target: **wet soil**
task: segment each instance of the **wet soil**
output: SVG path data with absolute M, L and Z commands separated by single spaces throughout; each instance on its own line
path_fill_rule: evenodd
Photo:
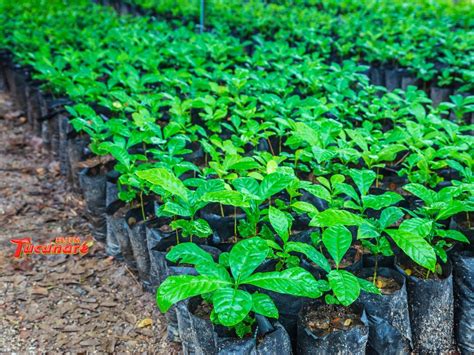
M 358 325 L 363 325 L 360 319 L 360 316 L 352 311 L 350 307 L 345 307 L 337 305 L 326 305 L 326 304 L 315 308 L 313 307 L 308 307 L 305 315 L 304 316 L 303 322 L 316 336 L 323 336 L 336 331 L 344 331 Z
M 384 295 L 388 295 L 392 294 L 401 289 L 401 285 L 396 282 L 393 278 L 389 278 L 377 275 L 376 280 L 376 285 L 380 290 L 380 292 Z M 373 282 L 373 277 L 368 277 L 367 280 L 371 282 Z
M 204 301 L 200 301 L 202 302 L 198 303 L 193 311 L 193 314 L 198 317 L 204 319 L 209 319 L 212 311 L 212 306 L 208 303 Z
M 59 172 L 59 163 L 43 148 L 41 140 L 30 133 L 23 113 L 15 108 L 6 94 L 0 92 L 0 188 L 0 282 L 0 353 L 27 353 L 58 352 L 87 353 L 91 352 L 108 353 L 179 353 L 179 345 L 167 342 L 165 320 L 156 307 L 153 294 L 143 292 L 134 275 L 125 265 L 105 255 L 103 246 L 92 241 L 84 215 L 85 206 L 81 196 L 71 190 Z M 30 237 L 34 245 L 49 243 L 57 237 L 72 237 L 78 237 L 83 241 L 89 240 L 91 249 L 84 256 L 48 255 L 31 255 L 14 259 L 15 246 L 10 239 Z
M 420 279 L 425 279 L 438 280 L 442 279 L 442 278 L 439 273 L 430 271 L 412 262 L 404 262 L 406 263 L 400 265 L 401 267 L 407 275 L 416 277 Z M 438 270 L 438 265 L 437 268 Z

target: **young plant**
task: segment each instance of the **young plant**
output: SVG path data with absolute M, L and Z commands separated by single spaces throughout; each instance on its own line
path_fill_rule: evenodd
M 379 218 L 372 218 L 366 219 L 364 223 L 361 224 L 358 230 L 357 239 L 361 241 L 363 247 L 369 250 L 375 259 L 373 280 L 374 286 L 376 283 L 377 274 L 378 268 L 378 261 L 379 255 L 388 256 L 392 256 L 393 254 L 392 248 L 388 239 L 387 238 L 387 229 L 401 219 L 404 215 L 403 211 L 399 208 L 394 206 L 383 209 Z
M 336 190 L 350 197 L 352 199 L 345 202 L 344 207 L 358 211 L 361 215 L 365 216 L 367 209 L 378 210 L 387 207 L 396 203 L 404 199 L 398 194 L 391 191 L 387 191 L 380 195 L 372 195 L 368 193 L 370 189 L 377 177 L 376 173 L 370 170 L 362 170 L 350 169 L 349 174 L 357 188 L 358 192 L 350 185 L 346 183 L 339 183 Z
M 414 211 L 406 210 L 413 218 L 403 221 L 400 225 L 398 229 L 387 229 L 386 231 L 398 246 L 415 262 L 427 270 L 426 278 L 430 272 L 440 272 L 437 262 L 437 256 L 443 263 L 447 263 L 447 256 L 446 249 L 452 245 L 452 241 L 464 243 L 468 243 L 468 239 L 459 231 L 450 229 L 443 225 L 443 221 L 447 221 L 456 214 L 463 212 L 474 211 L 473 206 L 457 199 L 458 196 L 464 192 L 462 188 L 453 186 L 444 188 L 437 192 L 418 184 L 412 183 L 402 187 L 407 191 L 419 198 L 423 201 L 423 205 L 418 208 Z
M 292 223 L 292 217 L 286 213 L 272 206 L 269 207 L 268 217 L 271 225 L 279 237 L 281 241 L 271 240 L 267 240 L 268 244 L 275 252 L 275 257 L 279 260 L 276 269 L 279 270 L 294 266 L 298 266 L 300 263 L 300 258 L 290 253 L 301 253 L 317 265 L 327 272 L 330 272 L 331 267 L 325 257 L 311 245 L 303 242 L 291 241 L 290 238 Z
M 214 262 L 212 256 L 192 243 L 183 243 L 174 247 L 167 255 L 167 260 L 195 265 L 198 276 L 187 275 L 169 276 L 158 289 L 156 298 L 158 306 L 162 312 L 166 312 L 172 305 L 180 301 L 191 297 L 200 296 L 212 305 L 211 321 L 215 324 L 220 324 L 227 327 L 241 329 L 247 329 L 246 325 L 242 324 L 251 313 L 273 318 L 278 318 L 278 310 L 273 301 L 268 295 L 257 292 L 250 292 L 245 289 L 246 284 L 275 292 L 296 296 L 314 298 L 320 297 L 325 286 L 325 282 L 316 280 L 309 272 L 299 267 L 293 267 L 282 271 L 264 272 L 254 272 L 268 257 L 270 250 L 265 240 L 256 237 L 240 241 L 234 245 L 230 252 L 221 254 L 219 258 L 219 263 Z M 238 336 L 244 337 L 243 332 L 237 331 Z
M 335 268 L 330 271 L 327 276 L 330 293 L 325 295 L 325 302 L 329 304 L 341 304 L 347 306 L 353 303 L 359 296 L 361 290 L 372 293 L 380 294 L 380 292 L 376 286 L 368 281 L 355 276 L 350 272 L 339 268 L 342 260 L 352 244 L 352 234 L 346 226 L 339 224 L 335 224 L 323 231 L 322 236 L 322 242 L 335 264 Z
M 166 216 L 173 216 L 174 219 L 170 226 L 175 230 L 182 230 L 183 236 L 188 237 L 196 236 L 200 238 L 205 238 L 212 234 L 212 230 L 206 220 L 199 218 L 195 218 L 196 213 L 209 202 L 202 199 L 206 193 L 224 190 L 224 184 L 222 180 L 189 179 L 196 185 L 197 189 L 193 190 L 189 189 L 184 183 L 171 172 L 164 168 L 154 168 L 135 172 L 138 178 L 151 184 L 150 189 L 155 192 L 164 197 L 164 204 L 160 208 L 160 213 Z M 176 219 L 177 215 L 184 218 Z

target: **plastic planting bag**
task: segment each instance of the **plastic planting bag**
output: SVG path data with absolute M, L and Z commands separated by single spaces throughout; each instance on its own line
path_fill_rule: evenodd
M 455 306 L 455 334 L 458 346 L 462 354 L 474 354 L 474 251 L 462 251 L 464 252 L 455 253 L 452 258 L 453 262 Z

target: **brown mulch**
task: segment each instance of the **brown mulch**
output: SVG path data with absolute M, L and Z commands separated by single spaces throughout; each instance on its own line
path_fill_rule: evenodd
M 27 256 L 16 260 L 13 256 L 16 247 L 9 240 L 21 237 L 32 237 L 33 244 L 48 243 L 57 237 L 76 236 L 84 240 L 91 239 L 84 215 L 84 203 L 79 193 L 73 192 L 59 173 L 59 165 L 43 147 L 41 140 L 29 133 L 23 113 L 14 107 L 5 93 L 0 93 L 0 352 L 86 352 L 163 353 L 170 354 L 179 352 L 179 345 L 167 342 L 165 321 L 155 305 L 154 295 L 143 292 L 134 275 L 121 263 L 106 256 L 102 245 L 95 243 L 88 254 L 82 256 L 44 255 Z

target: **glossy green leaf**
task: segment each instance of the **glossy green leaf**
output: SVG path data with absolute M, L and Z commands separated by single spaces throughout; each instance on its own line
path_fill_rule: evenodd
M 273 318 L 277 319 L 279 317 L 279 313 L 277 308 L 271 297 L 265 294 L 256 292 L 256 293 L 252 294 L 252 311 L 258 314 L 260 314 L 266 317 Z
M 245 198 L 243 194 L 237 191 L 227 190 L 222 191 L 216 191 L 205 193 L 201 198 L 202 201 L 209 202 L 220 203 L 224 205 L 227 205 L 239 207 L 249 207 L 249 202 L 245 200 Z
M 332 209 L 328 209 L 321 212 L 314 217 L 310 222 L 310 226 L 325 227 L 329 227 L 337 225 L 344 225 L 348 226 L 353 225 L 358 226 L 364 223 L 364 219 L 360 216 L 350 212 L 343 210 Z
M 326 257 L 312 246 L 308 244 L 300 242 L 291 242 L 291 241 L 285 244 L 285 252 L 298 252 L 303 254 L 311 261 L 320 267 L 327 272 L 330 272 L 331 267 Z
M 400 229 L 398 230 L 386 230 L 386 231 L 397 245 L 402 249 L 404 253 L 410 257 L 413 261 L 425 268 L 430 270 L 434 272 L 436 263 L 436 255 L 434 250 L 432 246 L 421 236 L 413 232 L 408 232 Z
M 472 211 L 472 209 L 466 202 L 462 201 L 455 200 L 449 202 L 446 207 L 441 210 L 436 217 L 436 220 L 444 220 L 457 214 L 461 212 L 470 211 Z
M 227 288 L 222 288 L 215 291 L 212 298 L 214 309 L 217 315 L 219 321 L 222 325 L 230 327 L 239 323 L 247 316 L 251 309 L 253 302 L 251 294 L 245 291 L 233 288 L 225 287 Z
M 157 295 L 156 299 L 159 307 L 162 312 L 166 312 L 172 305 L 182 300 L 199 295 L 209 293 L 225 287 L 229 287 L 233 284 L 230 282 L 204 276 L 180 275 L 175 276 L 169 276 L 160 286 L 157 291 Z
M 306 185 L 302 188 L 314 196 L 318 198 L 322 199 L 326 201 L 331 201 L 331 195 L 329 191 L 321 185 L 313 184 L 311 185 Z
M 349 174 L 352 179 L 353 180 L 362 196 L 366 195 L 374 182 L 376 178 L 376 174 L 374 171 L 370 170 L 364 170 L 350 169 Z
M 388 191 L 381 195 L 368 195 L 362 197 L 362 201 L 364 208 L 370 208 L 375 210 L 379 210 L 386 207 L 390 206 L 404 199 L 397 193 Z
M 384 229 L 392 225 L 401 219 L 404 215 L 403 211 L 400 208 L 396 207 L 388 207 L 381 212 L 379 220 L 380 225 L 382 229 Z
M 340 262 L 350 247 L 352 243 L 352 234 L 345 226 L 337 225 L 327 228 L 323 233 L 322 240 L 324 245 L 335 262 L 338 268 Z
M 178 196 L 187 201 L 188 199 L 187 189 L 184 185 L 183 182 L 172 173 L 164 168 L 155 168 L 151 169 L 139 171 L 135 174 L 142 179 L 160 187 L 171 194 Z
M 168 260 L 177 263 L 191 264 L 195 265 L 206 264 L 214 261 L 211 255 L 207 252 L 194 243 L 187 242 L 178 244 L 171 248 L 171 250 L 167 253 L 166 258 Z
M 316 298 L 322 295 L 321 286 L 308 271 L 305 270 L 300 267 L 293 267 L 279 272 L 277 271 L 256 273 L 249 277 L 242 280 L 242 284 L 248 284 L 279 293 L 297 296 Z
M 460 231 L 454 230 L 439 230 L 438 232 L 439 236 L 443 237 L 444 238 L 448 238 L 457 241 L 465 243 L 469 243 L 469 241 L 467 237 L 462 233 Z
M 357 278 L 349 272 L 342 270 L 332 270 L 328 275 L 329 284 L 339 302 L 344 306 L 348 306 L 354 302 L 359 296 L 361 288 Z
M 427 188 L 420 184 L 415 183 L 411 183 L 404 186 L 403 185 L 403 189 L 418 197 L 422 200 L 427 204 L 429 204 L 433 203 L 436 199 L 436 192 Z
M 271 206 L 269 207 L 268 216 L 271 224 L 277 233 L 282 239 L 285 243 L 289 237 L 289 232 L 291 225 L 288 218 L 286 214 L 277 208 Z
M 424 238 L 429 235 L 433 227 L 433 223 L 431 220 L 422 218 L 412 218 L 403 221 L 399 226 L 399 230 L 408 233 L 416 234 Z
M 267 199 L 276 194 L 280 192 L 286 188 L 294 178 L 293 176 L 286 174 L 275 172 L 276 173 L 269 174 L 265 176 L 259 187 L 259 192 L 258 194 L 261 198 L 263 200 Z
M 294 209 L 298 211 L 301 211 L 310 214 L 314 214 L 318 213 L 318 209 L 313 205 L 309 203 L 302 201 L 298 201 L 296 202 L 295 202 L 290 206 Z
M 265 260 L 270 250 L 265 240 L 257 237 L 243 240 L 234 245 L 230 252 L 229 259 L 230 268 L 233 276 L 237 283 L 240 282 L 252 274 L 257 267 Z
M 218 279 L 224 281 L 233 282 L 231 277 L 229 273 L 225 267 L 221 265 L 214 262 L 209 262 L 205 264 L 199 264 L 195 267 L 197 272 L 201 275 Z
M 361 240 L 362 239 L 369 239 L 376 238 L 380 236 L 380 233 L 375 226 L 368 222 L 367 222 L 360 225 L 357 232 L 357 239 Z

